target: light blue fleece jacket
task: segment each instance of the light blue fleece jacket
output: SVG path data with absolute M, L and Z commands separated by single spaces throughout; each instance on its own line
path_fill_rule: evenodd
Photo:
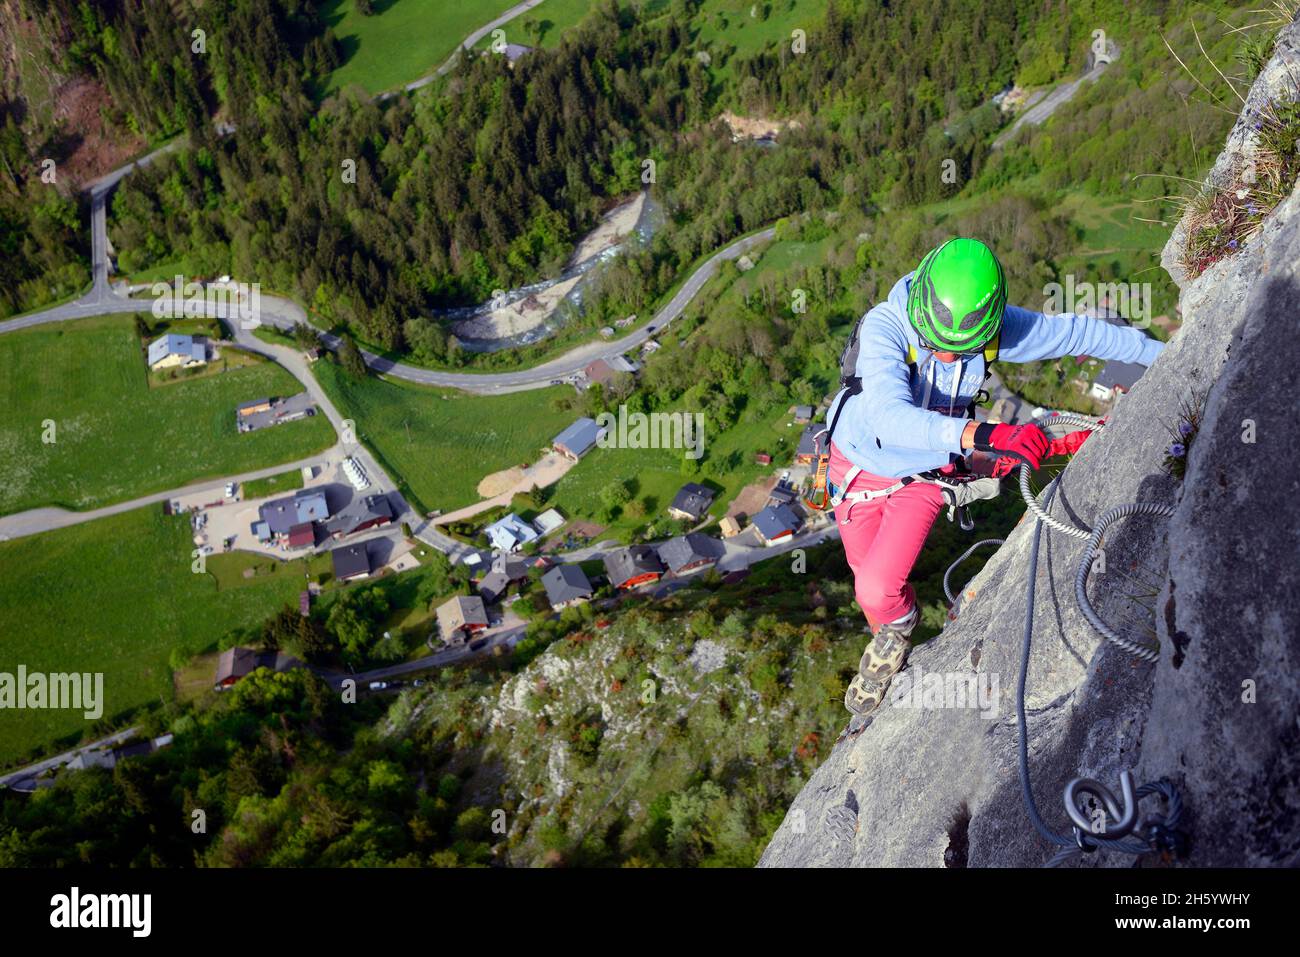
M 868 310 L 862 323 L 856 373 L 862 380 L 862 392 L 848 398 L 842 389 L 829 408 L 826 422 L 832 421 L 840 403 L 848 401 L 835 428 L 834 442 L 854 465 L 879 476 L 900 477 L 944 466 L 963 454 L 959 440 L 966 424 L 966 409 L 984 384 L 986 364 L 983 355 L 945 363 L 935 359 L 905 316 L 911 274 L 897 281 L 885 301 Z M 1007 305 L 1001 329 L 998 361 L 1025 362 L 1081 354 L 1150 366 L 1165 345 L 1137 329 L 1071 314 L 1046 315 Z M 908 345 L 913 347 L 917 360 L 914 372 L 907 363 Z

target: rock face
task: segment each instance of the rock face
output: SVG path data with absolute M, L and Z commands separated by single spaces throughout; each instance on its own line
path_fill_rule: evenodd
M 1300 865 L 1300 445 L 1294 425 L 1296 336 L 1300 334 L 1300 193 L 1297 189 L 1239 251 L 1192 281 L 1176 266 L 1185 231 L 1175 230 L 1164 260 L 1180 286 L 1184 325 L 1157 361 L 1063 474 L 1052 513 L 1089 525 L 1112 505 L 1140 500 L 1176 505 L 1173 519 L 1122 519 L 1106 532 L 1106 571 L 1093 573 L 1088 594 L 1102 618 L 1129 636 L 1160 639 L 1160 661 L 1146 664 L 1100 638 L 1084 619 L 1074 596 L 1074 576 L 1084 543 L 1044 528 L 1038 567 L 1032 651 L 1027 681 L 1030 775 L 1041 814 L 1056 833 L 1068 831 L 1061 789 L 1074 776 L 1093 776 L 1118 793 L 1119 771 L 1131 769 L 1137 784 L 1167 777 L 1181 787 L 1189 849 L 1179 862 L 1193 866 Z M 969 587 L 960 617 L 933 641 L 912 651 L 908 672 L 977 677 L 997 693 L 992 715 L 975 707 L 916 707 L 888 701 L 860 733 L 841 742 L 800 793 L 764 854 L 759 866 L 1036 866 L 1055 851 L 1032 827 L 1019 794 L 1015 706 L 1033 522 L 1027 518 Z M 1252 87 L 1248 107 L 1274 96 L 1293 97 L 1286 75 L 1300 75 L 1300 25 L 1293 23 L 1280 33 L 1273 60 Z M 1161 469 L 1171 435 L 1197 394 L 1206 397 L 1182 482 Z M 1244 112 L 1211 178 L 1222 177 L 1251 139 Z M 1087 866 L 1130 866 L 1133 856 L 1111 851 L 1082 859 Z M 1142 589 L 1133 578 L 1151 582 L 1144 610 L 1123 595 Z M 1143 816 L 1162 809 L 1156 797 L 1141 802 Z

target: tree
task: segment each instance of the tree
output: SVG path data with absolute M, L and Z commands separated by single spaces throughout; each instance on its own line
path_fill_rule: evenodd
M 366 376 L 367 368 L 364 358 L 352 338 L 345 334 L 342 338 L 338 353 L 339 363 L 347 375 L 354 379 L 360 380 Z
M 295 342 L 300 348 L 308 349 L 320 346 L 320 336 L 318 331 L 308 324 L 300 321 L 295 324 L 292 332 L 292 336 Z

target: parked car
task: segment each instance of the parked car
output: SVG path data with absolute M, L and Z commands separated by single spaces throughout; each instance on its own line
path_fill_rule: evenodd
M 369 682 L 369 691 L 379 691 L 386 690 L 389 686 L 388 682 L 378 681 Z
M 225 487 L 225 496 L 228 498 L 234 497 L 237 489 L 237 484 L 233 482 L 228 482 Z

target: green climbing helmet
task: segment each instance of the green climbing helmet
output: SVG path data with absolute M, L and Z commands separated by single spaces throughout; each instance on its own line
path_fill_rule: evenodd
M 1000 263 L 990 248 L 982 242 L 967 238 L 956 238 L 947 241 L 926 254 L 912 279 L 907 300 L 908 318 L 924 343 L 941 352 L 976 353 L 983 349 L 999 332 L 1007 299 L 1005 278 Z

